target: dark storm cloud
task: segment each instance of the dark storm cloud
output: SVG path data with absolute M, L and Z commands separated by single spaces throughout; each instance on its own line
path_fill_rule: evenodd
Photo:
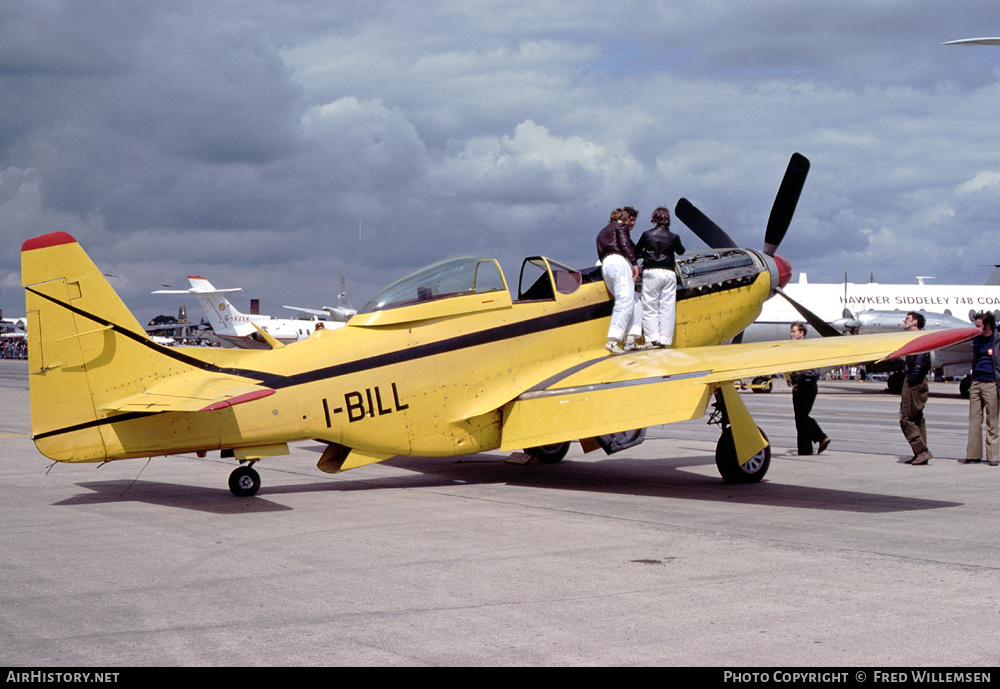
M 916 272 L 954 279 L 980 277 L 953 273 L 965 238 L 988 256 L 1000 180 L 994 151 L 1000 48 L 940 47 L 944 40 L 995 33 L 990 3 L 746 2 L 723 0 L 684 3 L 448 2 L 60 2 L 5 2 L 0 9 L 0 219 L 0 300 L 8 313 L 21 310 L 17 249 L 26 238 L 52 230 L 72 232 L 110 273 L 133 308 L 172 310 L 146 292 L 196 271 L 269 300 L 312 307 L 330 301 L 342 263 L 357 302 L 381 285 L 443 255 L 471 252 L 497 255 L 511 273 L 524 255 L 543 253 L 577 265 L 593 262 L 593 237 L 612 207 L 630 202 L 643 213 L 687 195 L 746 245 L 759 246 L 772 199 L 791 151 L 800 150 L 814 161 L 799 213 L 781 252 L 812 276 L 878 269 L 881 281 L 909 281 Z

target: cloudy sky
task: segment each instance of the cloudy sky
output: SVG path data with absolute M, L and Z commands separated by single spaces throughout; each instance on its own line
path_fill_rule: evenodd
M 178 298 L 148 294 L 164 285 L 185 288 L 187 274 L 201 274 L 222 287 L 243 287 L 237 307 L 258 296 L 264 312 L 288 316 L 281 304 L 315 307 L 334 303 L 342 265 L 355 307 L 386 283 L 436 259 L 470 252 L 496 256 L 514 284 L 522 257 L 541 253 L 574 266 L 593 264 L 595 235 L 615 206 L 630 204 L 640 209 L 640 231 L 654 208 L 686 196 L 742 243 L 759 248 L 775 192 L 792 151 L 808 156 L 813 165 L 791 230 L 779 252 L 814 281 L 853 281 L 910 282 L 919 274 L 950 282 L 982 283 L 1000 256 L 1000 47 L 940 46 L 945 40 L 1000 35 L 996 1 L 910 0 L 484 1 L 268 0 L 3 0 L 0 9 L 0 303 L 6 316 L 24 314 L 18 251 L 24 239 L 58 229 L 76 236 L 140 319 L 177 311 Z M 677 222 L 689 248 L 700 243 Z

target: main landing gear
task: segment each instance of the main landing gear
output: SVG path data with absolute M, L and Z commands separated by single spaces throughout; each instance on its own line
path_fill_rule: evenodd
M 717 468 L 726 483 L 737 484 L 745 484 L 759 482 L 767 472 L 770 462 L 770 444 L 742 465 L 739 464 L 732 433 L 732 428 L 725 428 L 717 444 L 716 453 L 716 460 Z M 767 441 L 767 435 L 761 430 L 761 433 Z
M 254 495 L 259 491 L 261 484 L 261 480 L 259 474 L 252 468 L 256 461 L 251 461 L 245 466 L 239 466 L 232 472 L 229 478 L 229 487 L 234 496 L 241 497 L 249 497 Z
M 720 474 L 726 483 L 735 484 L 744 484 L 757 483 L 763 479 L 769 468 L 771 456 L 770 443 L 762 430 L 757 427 L 766 443 L 765 447 L 743 464 L 739 463 L 731 422 L 721 388 L 715 391 L 716 400 L 708 423 L 718 425 L 723 429 L 716 448 L 716 464 Z M 734 411 L 745 417 L 746 422 L 753 423 L 740 400 L 736 397 L 734 401 L 743 408 Z
M 570 442 L 565 442 L 540 446 L 536 447 L 524 448 L 525 453 L 537 459 L 543 464 L 551 464 L 560 462 L 566 455 L 570 447 Z

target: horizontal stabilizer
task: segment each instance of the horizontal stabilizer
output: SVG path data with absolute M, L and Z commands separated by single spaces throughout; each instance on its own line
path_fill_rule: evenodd
M 212 411 L 266 397 L 274 393 L 273 389 L 257 385 L 250 384 L 244 379 L 221 377 L 217 378 L 200 376 L 197 381 L 188 376 L 183 376 L 179 379 L 151 387 L 146 391 L 114 401 L 102 407 L 101 412 L 185 412 Z

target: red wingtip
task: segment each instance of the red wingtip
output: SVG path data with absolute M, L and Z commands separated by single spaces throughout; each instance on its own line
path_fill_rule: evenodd
M 889 355 L 885 359 L 893 359 L 913 354 L 927 352 L 963 342 L 981 334 L 980 328 L 959 328 L 926 332 L 908 343 L 901 348 Z
M 22 252 L 65 244 L 76 243 L 76 239 L 67 233 L 59 231 L 50 233 L 29 239 L 24 242 L 21 249 Z

